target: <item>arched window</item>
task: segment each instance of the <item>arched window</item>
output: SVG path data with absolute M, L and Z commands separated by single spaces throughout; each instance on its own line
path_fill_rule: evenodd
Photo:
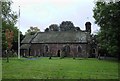
M 70 54 L 70 46 L 67 45 L 63 47 L 62 51 L 64 54 L 64 56 L 69 56 Z
M 68 53 L 70 53 L 70 46 L 65 46 L 65 51 Z
M 81 53 L 82 51 L 82 50 L 81 46 L 78 46 L 78 52 Z
M 49 50 L 47 45 L 45 45 L 45 52 L 49 52 L 47 51 Z

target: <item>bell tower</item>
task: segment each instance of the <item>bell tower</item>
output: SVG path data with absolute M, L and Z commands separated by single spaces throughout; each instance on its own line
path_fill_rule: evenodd
M 91 33 L 91 23 L 89 22 L 87 22 L 85 23 L 86 31 L 87 32 Z

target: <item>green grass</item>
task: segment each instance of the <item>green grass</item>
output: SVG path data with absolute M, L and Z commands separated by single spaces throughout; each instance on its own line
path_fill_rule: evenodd
M 2 58 L 0 56 L 0 81 L 2 78 Z
M 5 79 L 118 79 L 118 65 L 117 61 L 112 61 L 102 60 L 87 58 L 89 59 L 82 59 L 78 58 L 74 60 L 75 59 L 69 58 L 60 59 L 56 57 L 55 57 L 50 60 L 49 61 L 48 57 L 40 57 L 42 58 L 37 58 L 33 60 L 30 60 L 25 58 L 17 59 L 13 59 L 11 58 L 9 63 L 7 63 L 5 59 L 3 59 L 2 68 L 2 78 Z

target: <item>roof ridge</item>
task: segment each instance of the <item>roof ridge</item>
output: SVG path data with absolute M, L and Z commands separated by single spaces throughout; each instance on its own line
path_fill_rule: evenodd
M 32 40 L 37 36 L 39 32 L 38 32 L 31 38 L 30 42 L 30 44 Z
M 84 31 L 54 31 L 42 32 L 37 32 L 40 33 L 63 33 L 61 32 L 65 33 L 69 33 L 74 32 L 74 33 L 81 32 L 87 32 L 83 30 Z

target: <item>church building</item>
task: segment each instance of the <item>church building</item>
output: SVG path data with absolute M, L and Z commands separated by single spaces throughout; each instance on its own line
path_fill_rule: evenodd
M 24 39 L 22 40 L 21 45 L 22 43 L 21 48 L 21 55 L 24 56 L 41 56 L 48 57 L 46 56 L 62 57 L 62 56 L 67 57 L 90 57 L 91 52 L 92 54 L 91 50 L 93 50 L 93 48 L 91 48 L 91 24 L 90 22 L 86 22 L 85 25 L 86 30 L 85 28 L 85 30 L 77 31 L 55 31 L 43 32 L 39 32 L 34 35 L 26 35 Z M 96 52 L 96 49 L 95 50 Z

